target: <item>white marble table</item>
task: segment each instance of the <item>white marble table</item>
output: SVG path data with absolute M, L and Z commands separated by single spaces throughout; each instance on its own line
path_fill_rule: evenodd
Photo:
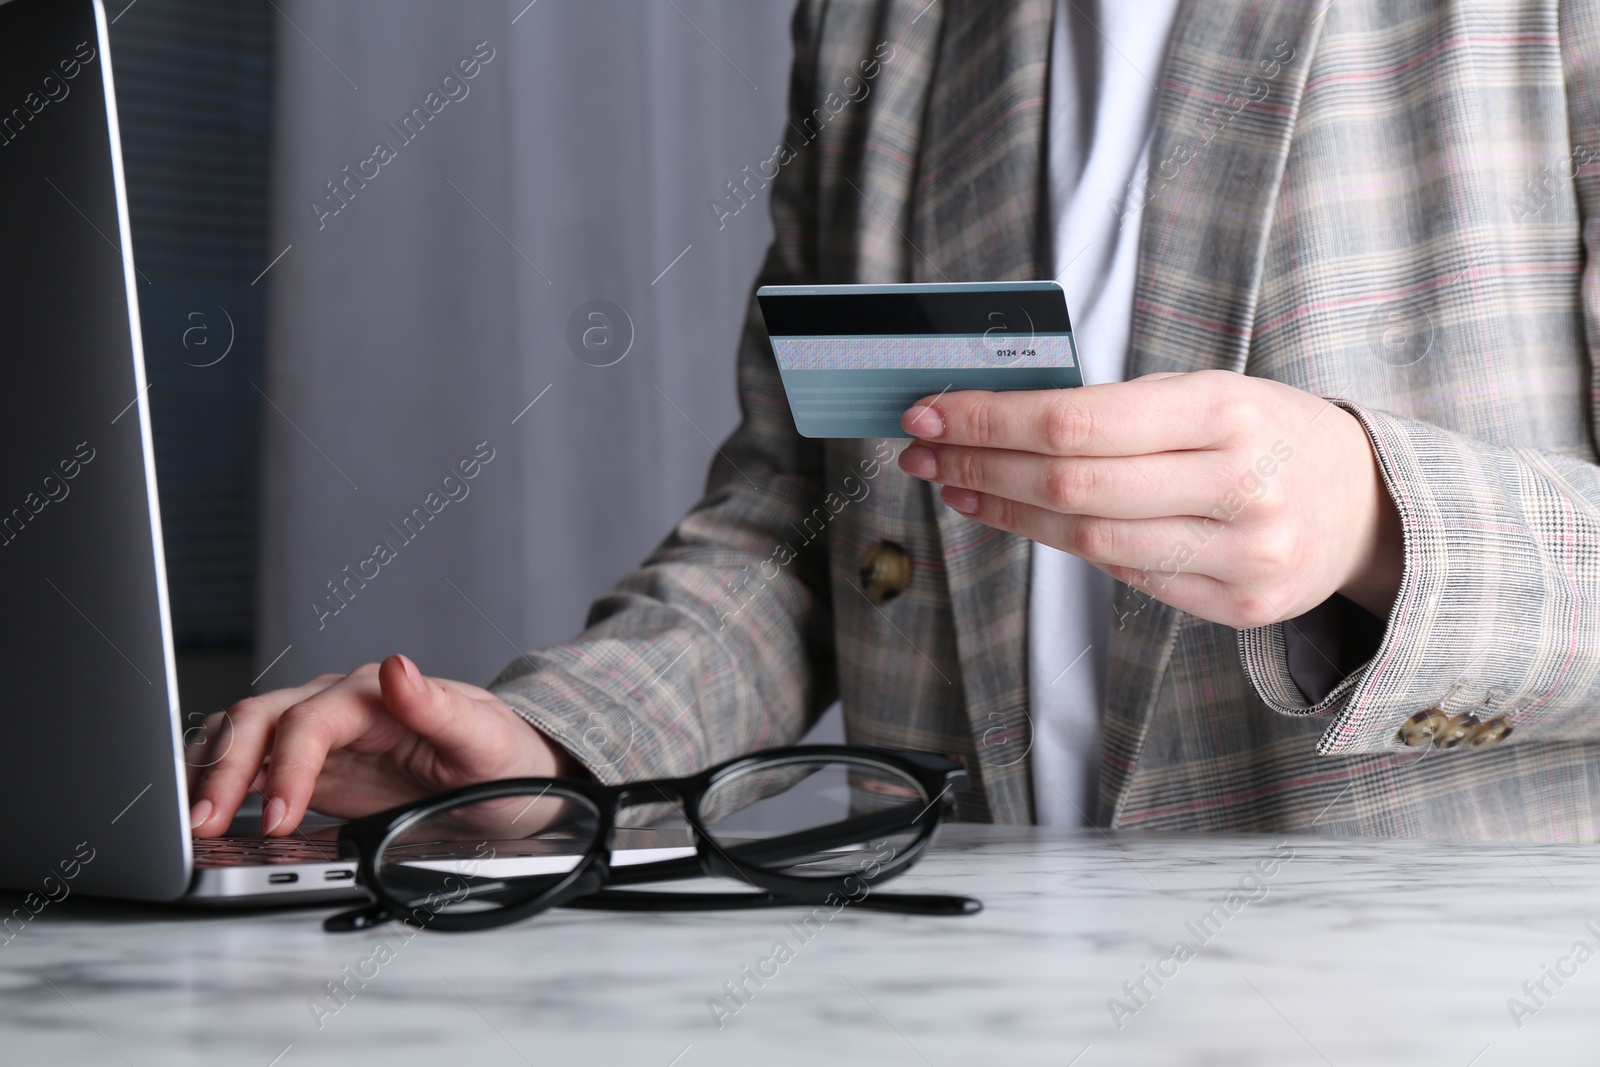
M 988 905 L 976 918 L 909 918 L 847 909 L 802 943 L 787 911 L 659 917 L 561 911 L 509 929 L 474 935 L 323 934 L 320 908 L 220 916 L 72 900 L 48 909 L 0 951 L 0 1063 L 139 1065 L 593 1064 L 670 1065 L 867 1063 L 916 1065 L 1305 1064 L 1591 1064 L 1600 1059 L 1600 960 L 1570 956 L 1576 941 L 1600 949 L 1600 848 L 1225 836 L 1167 836 L 949 827 L 938 849 L 894 888 L 970 893 Z M 720 1029 L 707 1002 L 782 939 L 795 951 Z M 377 974 L 335 1012 L 308 1006 L 349 968 Z M 387 963 L 367 963 L 381 937 L 396 948 Z M 1521 983 L 1542 980 L 1550 996 L 1528 997 Z M 1171 951 L 1180 938 L 1197 952 L 1181 962 Z M 1528 1008 L 1515 1020 L 1507 1002 L 1516 995 Z M 1558 988 L 1544 965 L 1570 972 Z M 1258 864 L 1291 853 L 1264 877 Z M 1145 967 L 1169 974 L 1158 987 Z M 1123 986 L 1144 979 L 1136 998 Z

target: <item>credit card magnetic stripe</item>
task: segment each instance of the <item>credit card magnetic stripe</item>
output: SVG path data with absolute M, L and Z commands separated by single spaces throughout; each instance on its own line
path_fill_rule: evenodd
M 1025 289 L 1008 286 L 943 292 L 895 291 L 840 292 L 838 287 L 817 287 L 811 292 L 765 287 L 757 292 L 770 336 L 865 335 L 915 335 L 984 334 L 998 329 L 1010 333 L 1069 333 L 1071 328 L 1064 298 L 1059 288 Z

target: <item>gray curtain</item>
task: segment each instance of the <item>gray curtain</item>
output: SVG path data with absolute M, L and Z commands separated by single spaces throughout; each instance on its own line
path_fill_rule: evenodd
M 258 691 L 406 650 L 426 671 L 484 683 L 519 650 L 565 640 L 580 628 L 590 599 L 639 562 L 699 494 L 712 448 L 735 426 L 734 351 L 750 285 L 770 233 L 764 190 L 751 191 L 752 208 L 720 220 L 707 202 L 768 156 L 782 132 L 791 0 L 555 0 L 448 3 L 276 0 L 277 56 L 271 249 L 268 358 L 263 382 L 264 484 Z

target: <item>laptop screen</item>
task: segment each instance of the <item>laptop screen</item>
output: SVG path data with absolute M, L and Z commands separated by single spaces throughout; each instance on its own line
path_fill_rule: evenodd
M 188 882 L 188 842 L 183 821 L 173 673 L 145 385 L 134 290 L 157 284 L 133 265 L 109 71 L 104 10 L 91 0 L 11 0 L 0 5 L 0 399 L 0 611 L 0 666 L 6 679 L 0 719 L 0 809 L 6 813 L 5 849 L 0 851 L 0 885 L 29 891 L 76 862 L 74 890 L 159 899 L 180 896 Z

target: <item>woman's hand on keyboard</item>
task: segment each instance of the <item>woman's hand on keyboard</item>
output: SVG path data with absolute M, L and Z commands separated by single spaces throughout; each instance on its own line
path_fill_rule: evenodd
M 367 664 L 346 675 L 325 674 L 299 687 L 263 693 L 209 718 L 189 749 L 193 831 L 198 837 L 224 834 L 248 791 L 264 795 L 262 831 L 277 837 L 293 833 L 309 808 L 341 818 L 354 818 L 458 786 L 506 777 L 582 775 L 582 770 L 564 749 L 537 731 L 495 695 L 473 684 L 423 676 L 405 655 L 392 655 L 381 664 Z

